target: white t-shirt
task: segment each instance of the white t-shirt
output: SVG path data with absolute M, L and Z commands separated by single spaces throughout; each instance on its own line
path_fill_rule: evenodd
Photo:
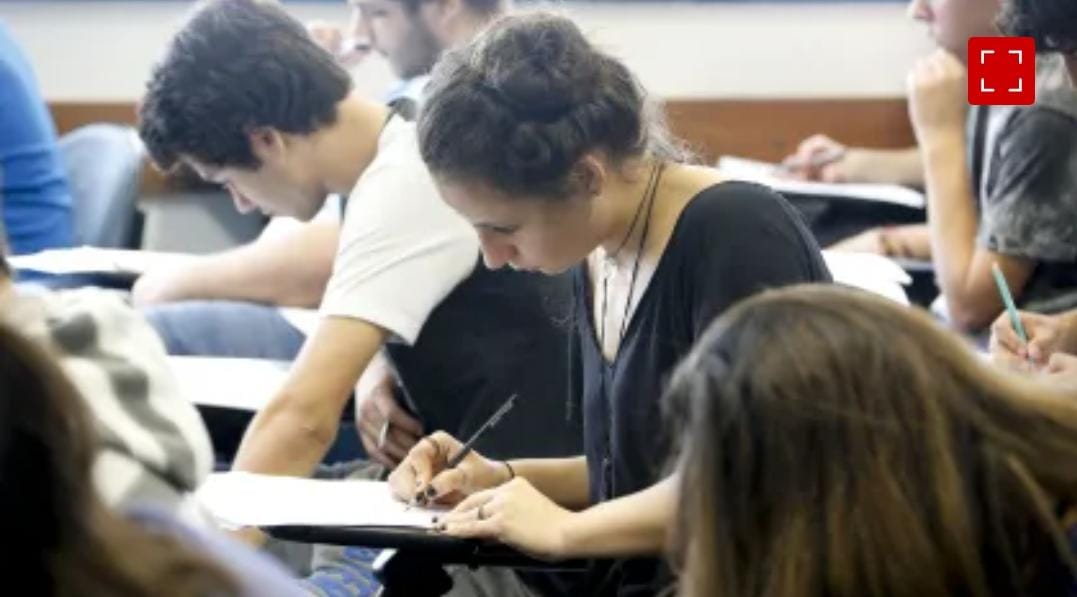
M 377 156 L 362 175 L 349 197 L 333 271 L 320 310 L 321 316 L 357 318 L 382 327 L 408 344 L 415 342 L 429 314 L 454 288 L 470 274 L 478 263 L 479 243 L 474 229 L 442 201 L 419 152 L 415 126 L 398 117 L 393 117 L 379 136 Z

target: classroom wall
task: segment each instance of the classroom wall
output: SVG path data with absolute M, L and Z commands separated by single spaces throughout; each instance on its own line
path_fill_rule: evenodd
M 614 3 L 557 5 L 576 18 L 599 43 L 627 61 L 651 90 L 664 97 L 682 99 L 757 98 L 897 98 L 903 94 L 904 73 L 915 57 L 930 48 L 923 27 L 906 19 L 904 3 L 768 3 L 738 4 Z M 32 57 L 46 98 L 50 101 L 129 101 L 137 98 L 155 57 L 188 8 L 189 2 L 0 0 L 0 20 L 4 21 Z M 344 0 L 292 4 L 289 9 L 301 19 L 344 19 Z M 377 94 L 391 82 L 391 75 L 381 60 L 371 60 L 356 73 L 361 88 Z

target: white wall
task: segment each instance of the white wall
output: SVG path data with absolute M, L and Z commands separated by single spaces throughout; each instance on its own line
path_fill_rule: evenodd
M 652 91 L 666 97 L 881 97 L 902 95 L 905 69 L 930 46 L 922 28 L 905 19 L 903 3 L 887 4 L 865 3 L 827 4 L 570 4 L 565 8 L 600 45 L 625 59 Z M 139 96 L 151 64 L 187 9 L 189 2 L 59 2 L 48 0 L 0 0 L 0 20 L 4 21 L 31 56 L 47 100 L 133 100 Z M 388 85 L 392 76 L 380 60 L 370 60 L 356 72 L 360 87 L 376 95 Z M 344 0 L 321 3 L 290 5 L 300 19 L 344 19 Z

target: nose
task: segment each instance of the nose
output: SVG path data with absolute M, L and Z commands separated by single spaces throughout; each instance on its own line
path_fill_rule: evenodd
M 254 210 L 256 206 L 253 202 L 248 199 L 232 186 L 228 184 L 227 189 L 230 194 L 236 208 L 241 214 L 245 214 Z
M 501 268 L 510 263 L 518 253 L 512 243 L 499 239 L 492 238 L 492 235 L 488 233 L 480 233 L 480 242 L 484 263 L 488 269 L 496 270 Z
M 352 10 L 349 26 L 349 31 L 352 41 L 372 46 L 374 34 L 368 19 L 363 16 L 361 9 L 355 6 Z

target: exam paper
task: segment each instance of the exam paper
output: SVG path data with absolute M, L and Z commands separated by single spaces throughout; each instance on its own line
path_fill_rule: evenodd
M 877 254 L 823 250 L 823 257 L 835 282 L 854 287 L 883 296 L 904 305 L 911 304 L 903 287 L 913 282 L 908 273 L 894 260 Z
M 136 277 L 152 268 L 161 268 L 190 261 L 199 257 L 189 254 L 120 249 L 114 249 L 83 246 L 72 248 L 47 250 L 33 254 L 8 257 L 10 264 L 17 270 L 25 270 L 58 275 L 75 274 L 109 274 Z
M 259 475 L 241 472 L 228 472 L 212 474 L 197 492 L 197 500 L 221 526 L 232 528 L 247 526 L 262 527 L 288 525 L 313 526 L 355 526 L 433 528 L 432 518 L 443 511 L 417 507 L 410 507 L 393 497 L 387 482 L 363 480 L 317 480 L 292 477 Z
M 724 155 L 718 162 L 717 167 L 722 174 L 730 178 L 755 182 L 766 185 L 783 194 L 821 196 L 851 200 L 886 203 L 921 209 L 925 208 L 925 198 L 923 193 L 899 185 L 885 184 L 851 183 L 826 183 L 791 180 L 779 177 L 777 165 L 765 162 Z
M 182 395 L 194 404 L 254 412 L 260 410 L 276 393 L 283 383 L 291 364 L 286 361 L 234 358 L 183 356 L 168 356 L 168 362 L 178 381 Z

